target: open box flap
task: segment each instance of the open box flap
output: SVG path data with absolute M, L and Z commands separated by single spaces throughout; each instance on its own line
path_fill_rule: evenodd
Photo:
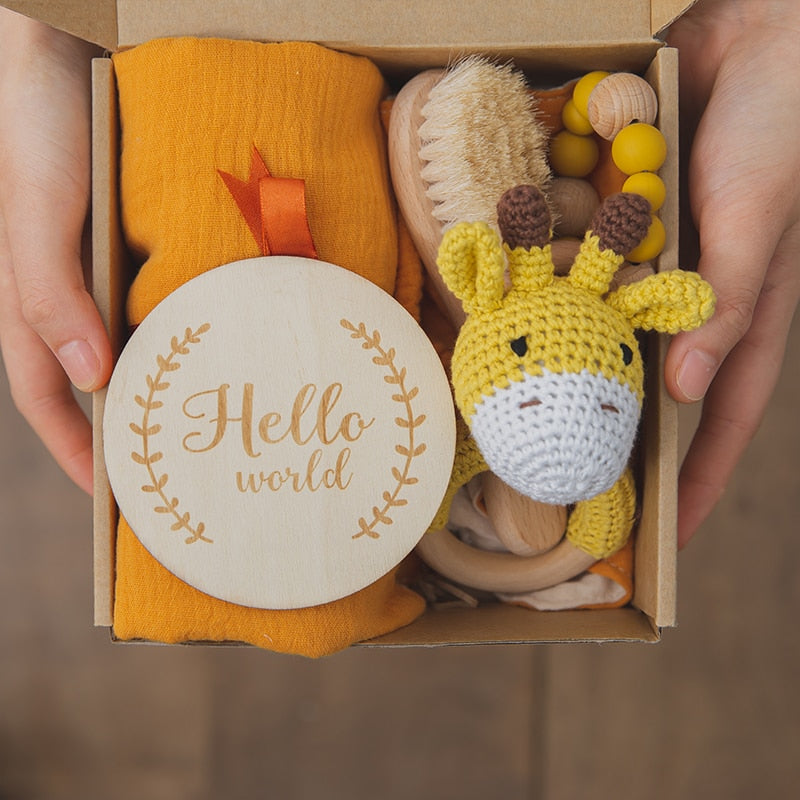
M 115 50 L 118 41 L 117 26 L 117 0 L 94 0 L 90 4 L 80 0 L 66 0 L 56 3 L 49 0 L 2 0 L 1 5 L 46 23 L 54 27 L 101 46 L 109 50 Z
M 318 0 L 232 0 L 208 4 L 205 0 L 182 0 L 176 3 L 165 0 L 95 0 L 90 5 L 83 0 L 65 0 L 56 4 L 45 0 L 2 0 L 6 6 L 112 50 L 128 47 L 154 38 L 181 35 L 219 36 L 265 40 L 303 39 L 341 47 L 351 46 L 477 49 L 484 47 L 511 49 L 534 44 L 584 46 L 618 42 L 644 42 L 653 38 L 692 4 L 682 0 L 616 0 L 613 4 L 602 0 L 506 0 L 502 14 L 486 14 L 485 0 L 441 0 L 435 3 L 410 0 L 399 5 L 391 0 L 339 0 L 326 4 L 322 15 Z
M 668 27 L 687 11 L 691 7 L 696 4 L 697 0 L 693 0 L 687 3 L 686 0 L 651 0 L 651 30 L 654 37 L 661 38 Z

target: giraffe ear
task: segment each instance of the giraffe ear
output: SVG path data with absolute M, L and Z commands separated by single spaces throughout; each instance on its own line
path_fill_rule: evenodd
M 696 273 L 677 269 L 649 276 L 642 281 L 622 286 L 607 297 L 607 304 L 621 313 L 630 321 L 634 328 L 638 328 L 672 334 L 699 327 L 711 317 L 714 311 L 716 299 L 712 287 Z
M 503 298 L 504 290 L 505 255 L 498 234 L 483 222 L 458 223 L 446 232 L 439 249 L 437 264 L 447 286 L 461 301 L 467 314 L 480 310 L 488 311 L 498 308 Z

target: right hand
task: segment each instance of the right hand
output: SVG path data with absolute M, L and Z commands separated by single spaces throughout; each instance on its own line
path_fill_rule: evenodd
M 89 202 L 90 172 L 90 60 L 96 49 L 68 35 L 0 7 L 0 241 L 0 344 L 14 402 L 60 465 L 78 485 L 91 494 L 92 480 L 92 430 L 72 391 L 72 385 L 83 391 L 95 391 L 107 382 L 112 366 L 111 348 L 103 323 L 86 287 L 82 263 L 82 242 Z
M 679 474 L 678 545 L 685 545 L 717 503 L 749 441 L 756 432 L 780 373 L 789 332 L 800 294 L 800 150 L 797 133 L 800 122 L 800 87 L 796 79 L 800 65 L 800 4 L 792 0 L 701 0 L 672 27 L 667 41 L 681 51 L 681 122 L 694 134 L 688 162 L 688 184 L 692 214 L 699 233 L 700 253 L 697 270 L 717 292 L 717 312 L 706 326 L 673 337 L 665 362 L 666 387 L 679 402 L 704 401 L 701 420 Z

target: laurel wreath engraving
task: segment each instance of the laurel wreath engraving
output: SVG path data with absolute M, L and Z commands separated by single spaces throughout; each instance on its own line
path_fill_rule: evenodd
M 203 521 L 192 526 L 190 513 L 179 511 L 179 498 L 166 495 L 165 488 L 169 479 L 168 473 L 159 471 L 153 466 L 163 458 L 163 452 L 152 450 L 151 441 L 161 430 L 161 424 L 151 422 L 151 412 L 155 411 L 163 406 L 163 402 L 154 398 L 156 394 L 170 388 L 170 383 L 164 379 L 165 374 L 179 369 L 181 365 L 177 358 L 190 354 L 189 345 L 199 343 L 202 335 L 210 329 L 211 325 L 207 322 L 194 331 L 187 327 L 183 340 L 179 341 L 177 336 L 173 336 L 171 342 L 171 350 L 168 356 L 157 355 L 158 370 L 154 375 L 148 374 L 146 378 L 148 389 L 147 397 L 136 394 L 134 400 L 144 411 L 141 424 L 130 423 L 131 430 L 142 438 L 142 452 L 132 451 L 130 456 L 134 462 L 146 468 L 150 482 L 141 486 L 142 492 L 155 494 L 162 502 L 154 507 L 155 513 L 171 515 L 175 520 L 171 526 L 172 531 L 186 530 L 190 534 L 185 540 L 186 545 L 199 541 L 213 543 L 213 540 L 204 535 L 205 527 Z
M 340 323 L 343 328 L 351 332 L 351 339 L 362 339 L 362 349 L 376 351 L 377 355 L 372 358 L 373 364 L 388 368 L 388 374 L 384 375 L 384 381 L 388 384 L 397 386 L 397 392 L 392 395 L 392 400 L 402 405 L 406 415 L 396 417 L 394 421 L 396 425 L 407 433 L 407 442 L 395 445 L 395 451 L 404 458 L 402 469 L 392 465 L 391 473 L 396 483 L 392 491 L 387 490 L 382 493 L 383 507 L 374 506 L 372 510 L 372 519 L 369 523 L 364 516 L 358 519 L 360 530 L 351 537 L 355 539 L 365 536 L 375 539 L 381 538 L 375 529 L 378 524 L 389 525 L 394 523 L 389 513 L 391 509 L 407 505 L 408 501 L 400 496 L 402 488 L 418 483 L 418 478 L 410 476 L 413 459 L 425 452 L 427 445 L 423 442 L 417 443 L 416 430 L 426 419 L 425 413 L 415 416 L 411 403 L 419 392 L 418 387 L 406 388 L 407 371 L 405 367 L 398 369 L 395 363 L 396 352 L 394 348 L 384 349 L 381 345 L 381 337 L 376 329 L 370 336 L 363 322 L 357 326 L 343 318 Z

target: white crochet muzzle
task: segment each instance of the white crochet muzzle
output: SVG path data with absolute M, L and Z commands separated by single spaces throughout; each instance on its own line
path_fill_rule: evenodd
M 517 491 L 541 502 L 564 505 L 591 498 L 610 489 L 622 473 L 630 456 L 637 430 L 640 406 L 636 393 L 616 379 L 595 375 L 584 369 L 581 373 L 553 373 L 546 370 L 539 376 L 525 375 L 523 379 L 495 392 L 478 404 L 470 423 L 472 434 L 490 470 Z

